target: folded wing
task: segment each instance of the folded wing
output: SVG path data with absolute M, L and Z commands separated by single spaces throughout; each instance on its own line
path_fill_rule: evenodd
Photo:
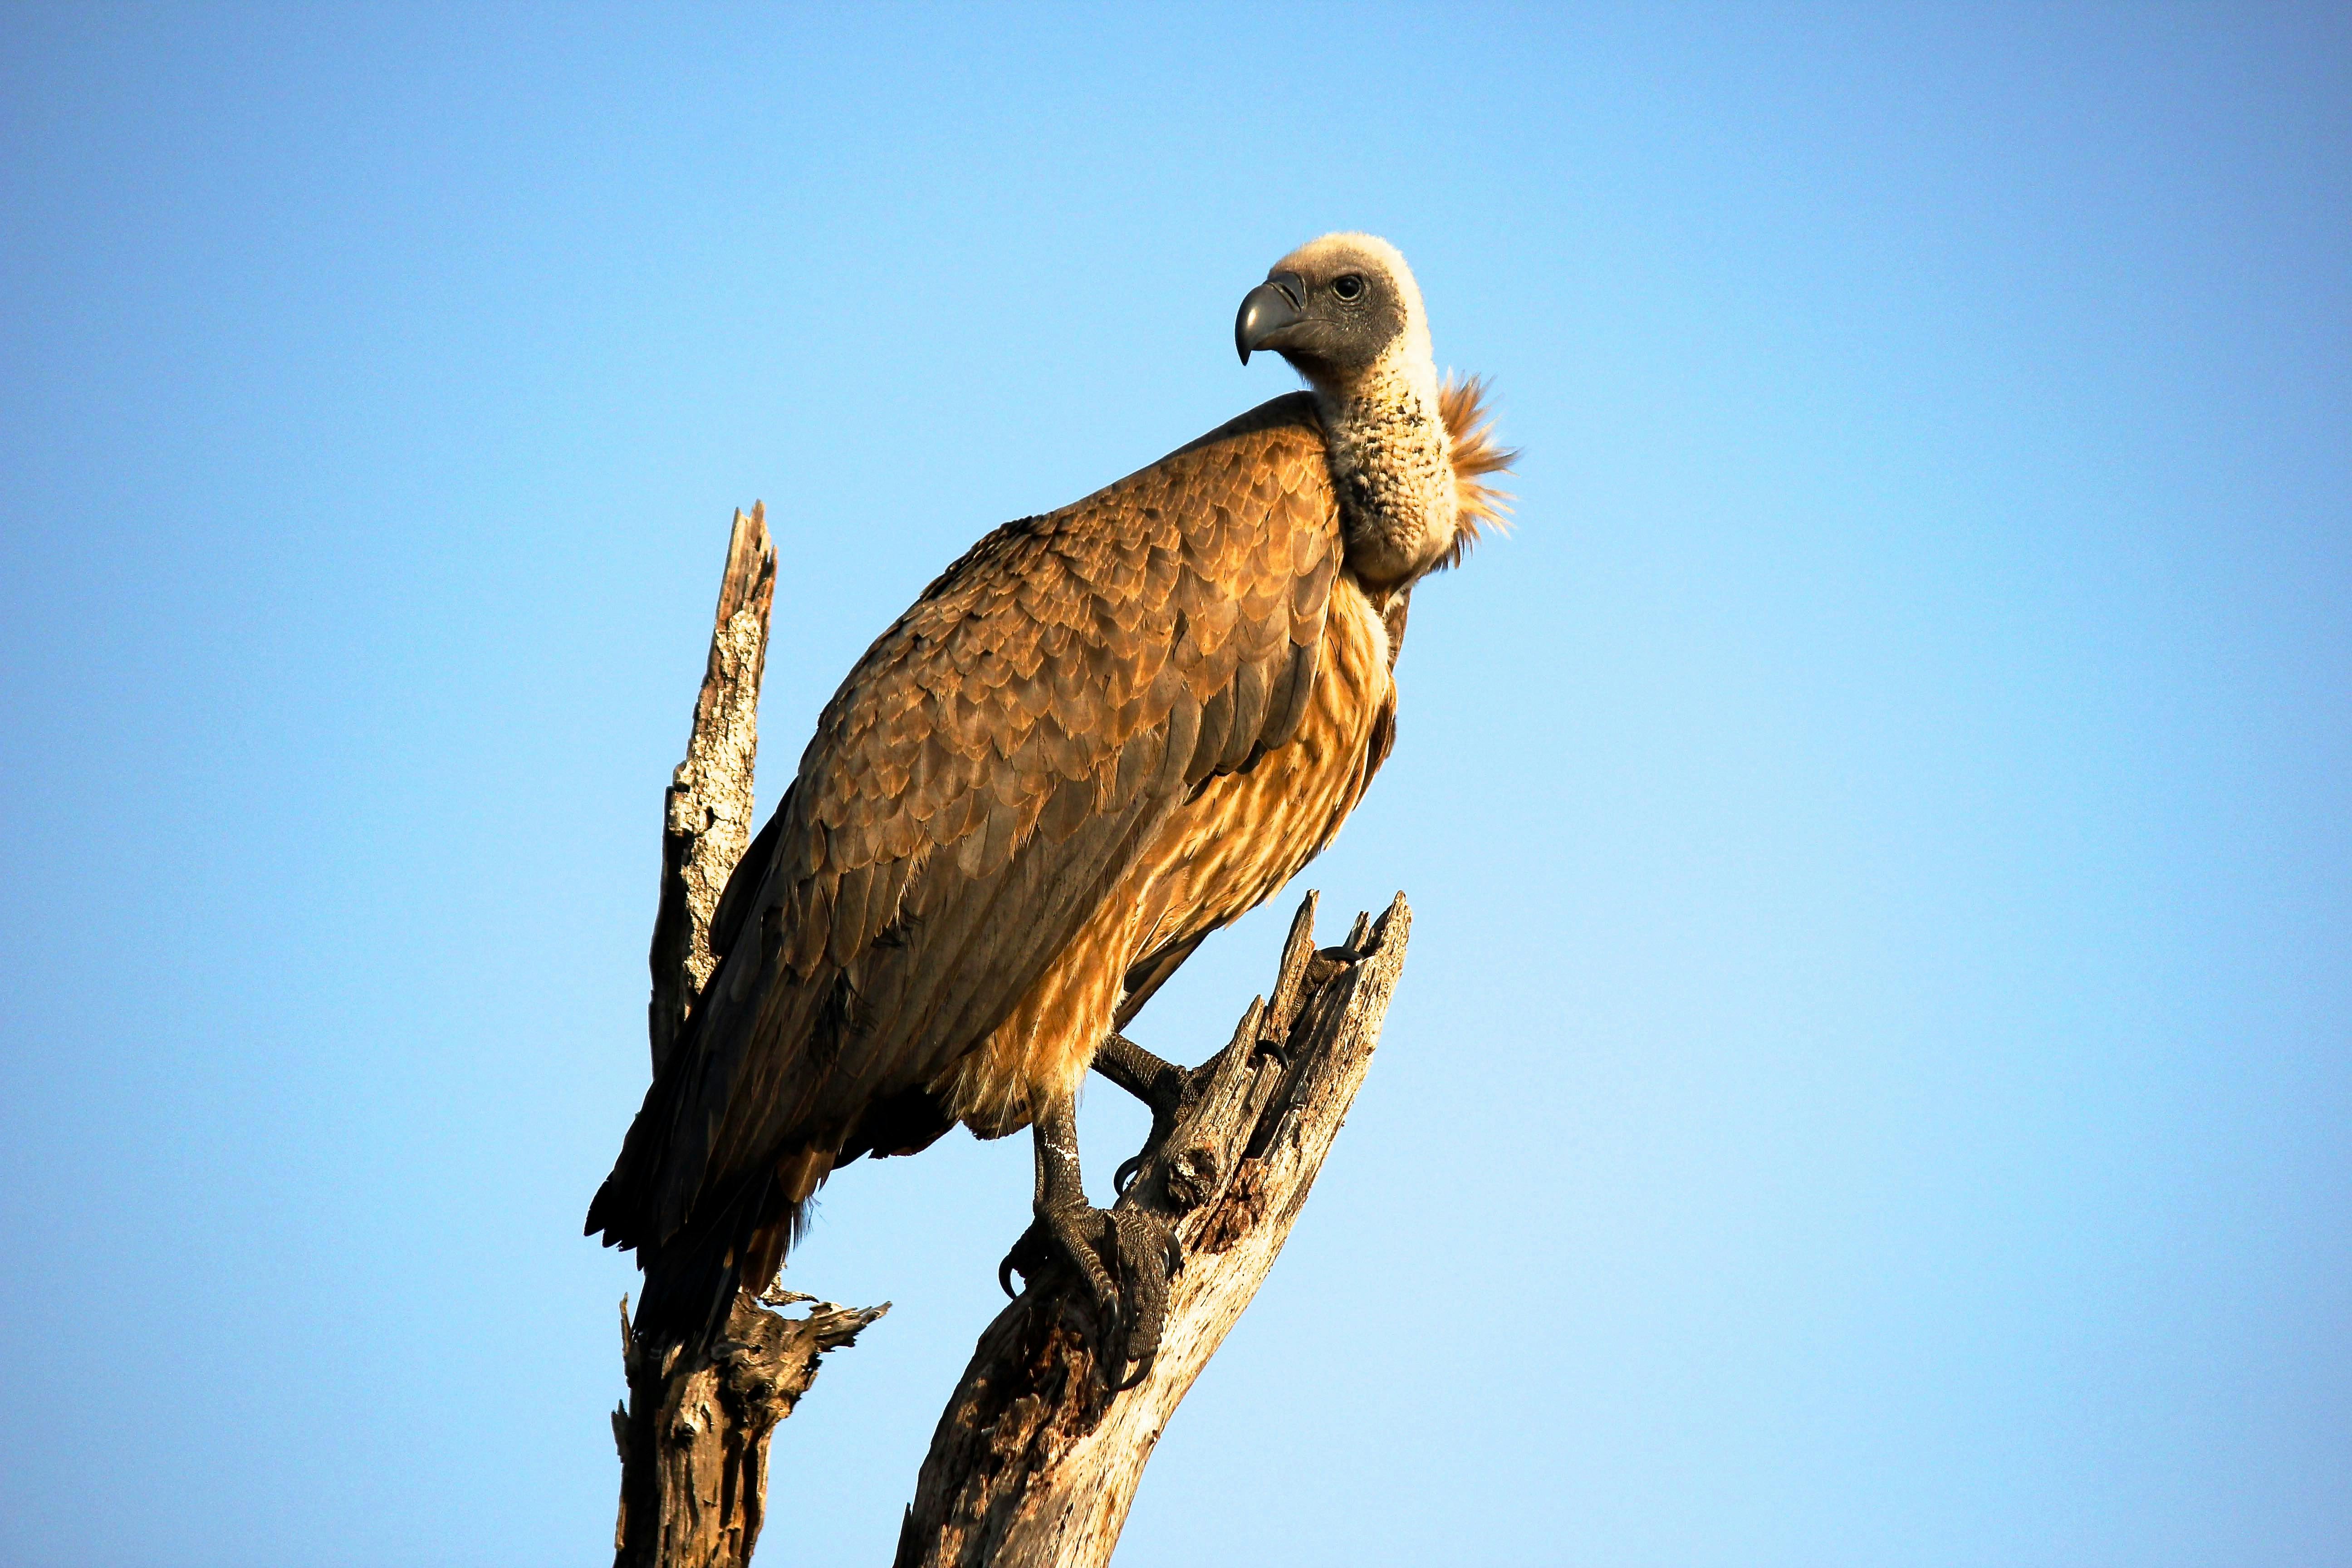
M 737 872 L 714 928 L 724 958 L 669 1065 L 654 1087 L 588 1219 L 612 1244 L 656 1248 L 716 1215 L 739 1231 L 783 1223 L 868 1117 L 902 1103 L 989 1036 L 1191 791 L 1290 739 L 1306 708 L 1341 549 L 1337 510 L 1311 397 L 1279 398 L 1070 508 L 1001 527 L 954 564 L 870 647 L 825 709 L 785 800 Z

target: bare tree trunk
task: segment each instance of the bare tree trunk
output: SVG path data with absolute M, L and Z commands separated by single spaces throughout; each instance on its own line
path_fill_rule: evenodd
M 1148 1373 L 1131 1389 L 1112 1391 L 1095 1358 L 1091 1298 L 1075 1279 L 1055 1278 L 1031 1287 L 988 1327 L 938 1427 L 898 1542 L 898 1568 L 1094 1568 L 1108 1562 L 1146 1463 L 1168 1419 L 1270 1271 L 1369 1066 L 1405 950 L 1411 913 L 1401 893 L 1377 923 L 1360 915 L 1346 944 L 1318 952 L 1313 947 L 1314 895 L 1295 917 L 1271 1000 L 1253 1002 L 1226 1048 L 1200 1072 L 1201 1097 L 1155 1151 L 1119 1204 L 1156 1213 L 1180 1237 L 1185 1262 L 1171 1282 L 1162 1348 Z
M 642 1341 L 630 1331 L 625 1300 L 621 1322 L 630 1401 L 612 1417 L 624 1472 L 615 1536 L 616 1568 L 745 1568 L 763 1521 L 769 1437 L 813 1382 L 823 1352 L 847 1344 L 889 1306 L 855 1310 L 821 1302 L 805 1319 L 788 1319 L 763 1307 L 814 1300 L 787 1290 L 759 1297 L 739 1291 L 724 1331 L 706 1356 Z M 775 555 L 759 503 L 749 516 L 736 512 L 708 663 L 687 752 L 667 794 L 660 895 L 650 953 L 653 990 L 647 1018 L 653 1066 L 657 1076 L 713 968 L 708 931 L 729 876 L 751 839 L 757 710 L 775 579 Z

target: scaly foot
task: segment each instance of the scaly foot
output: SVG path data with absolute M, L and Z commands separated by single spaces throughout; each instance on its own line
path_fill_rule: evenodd
M 1181 1266 L 1181 1250 L 1167 1226 L 1156 1217 L 1134 1209 L 1101 1210 L 1081 1203 L 1039 1207 L 1034 1222 L 999 1267 L 1000 1285 L 1012 1296 L 1011 1275 L 1017 1270 L 1031 1286 L 1063 1268 L 1076 1273 L 1087 1286 L 1097 1326 L 1097 1351 L 1116 1389 L 1129 1388 L 1143 1378 L 1157 1354 L 1164 1324 L 1170 1277 Z
M 1017 1270 L 1034 1286 L 1057 1268 L 1070 1268 L 1084 1282 L 1094 1307 L 1097 1352 L 1115 1390 L 1131 1386 L 1147 1373 L 1159 1347 L 1165 1319 L 1169 1278 L 1181 1265 L 1181 1251 L 1168 1227 L 1156 1217 L 1131 1208 L 1104 1211 L 1087 1203 L 1077 1161 L 1073 1107 L 1066 1101 L 1051 1109 L 1034 1123 L 1037 1176 L 1033 1222 L 999 1267 L 999 1284 L 1012 1295 L 1011 1274 Z

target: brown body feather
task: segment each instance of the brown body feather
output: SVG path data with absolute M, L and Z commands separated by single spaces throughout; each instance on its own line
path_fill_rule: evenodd
M 1147 954 L 1196 942 L 1258 906 L 1332 840 L 1378 764 L 1371 744 L 1393 709 L 1385 626 L 1360 591 L 1342 576 L 1332 590 L 1305 720 L 1288 742 L 1266 752 L 1250 768 L 1210 779 L 1175 811 L 982 1047 L 962 1058 L 929 1087 L 947 1112 L 982 1137 L 999 1137 L 1027 1126 L 1047 1104 L 1075 1094 L 1110 1028 L 1128 973 Z
M 919 1149 L 960 1119 L 983 1137 L 1013 1132 L 1078 1087 L 1102 1038 L 1210 932 L 1260 903 L 1331 840 L 1385 754 L 1393 729 L 1392 666 L 1406 593 L 1371 600 L 1344 571 L 1341 526 L 1314 398 L 1299 393 L 1272 402 L 1069 508 L 999 528 L 941 575 L 868 650 L 826 708 L 788 795 L 736 872 L 713 928 L 722 962 L 590 1212 L 589 1229 L 638 1251 L 648 1273 L 639 1322 L 684 1332 L 741 1278 L 769 1277 L 815 1186 L 843 1160 Z M 1477 477 L 1488 470 L 1475 384 L 1444 402 L 1458 437 L 1456 473 L 1465 513 L 1494 516 Z

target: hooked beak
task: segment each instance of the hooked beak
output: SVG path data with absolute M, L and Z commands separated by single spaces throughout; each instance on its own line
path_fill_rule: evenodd
M 1306 293 L 1305 280 L 1296 272 L 1280 271 L 1270 274 L 1267 280 L 1251 290 L 1243 300 L 1235 322 L 1235 343 L 1242 363 L 1246 364 L 1254 350 L 1268 346 L 1277 334 L 1307 319 L 1303 310 Z

